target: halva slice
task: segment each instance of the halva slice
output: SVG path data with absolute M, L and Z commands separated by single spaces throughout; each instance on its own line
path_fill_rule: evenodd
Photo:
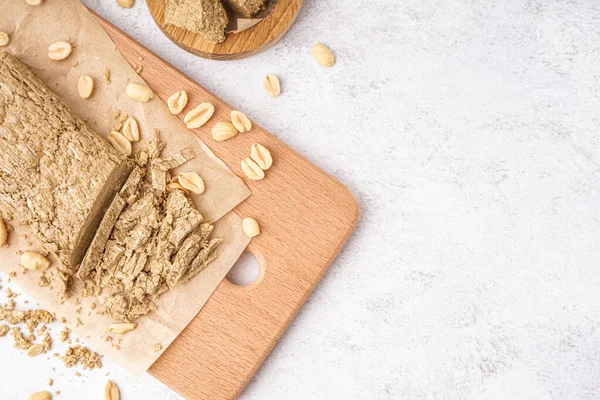
M 167 0 L 165 12 L 165 23 L 169 25 L 173 25 L 190 31 L 202 34 L 207 40 L 216 43 L 221 42 L 225 40 L 225 28 L 228 22 L 228 18 L 225 10 L 219 0 Z
M 20 217 L 47 251 L 52 252 L 65 267 L 74 268 L 79 264 L 109 204 L 131 171 L 131 165 L 103 139 L 92 131 L 36 77 L 28 67 L 8 52 L 2 52 L 0 56 L 0 208 Z
M 87 294 L 107 294 L 103 304 L 105 313 L 116 321 L 128 323 L 156 309 L 157 300 L 160 295 L 190 280 L 208 266 L 217 256 L 216 250 L 222 239 L 210 239 L 214 226 L 203 222 L 203 217 L 194 205 L 184 188 L 167 187 L 167 182 L 174 183 L 176 178 L 169 172 L 196 157 L 190 148 L 167 157 L 160 157 L 164 147 L 156 130 L 147 147 L 148 161 L 135 167 L 128 180 L 114 198 L 77 273 L 78 278 L 83 279 Z
M 246 18 L 253 18 L 260 10 L 264 8 L 266 0 L 225 0 L 226 5 L 227 4 L 237 12 Z

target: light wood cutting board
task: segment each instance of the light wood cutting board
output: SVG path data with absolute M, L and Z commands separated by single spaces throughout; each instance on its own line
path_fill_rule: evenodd
M 259 260 L 260 270 L 258 279 L 250 285 L 241 287 L 224 280 L 197 316 L 150 369 L 149 373 L 188 399 L 233 399 L 238 397 L 283 333 L 355 228 L 359 213 L 357 202 L 347 188 L 260 127 L 254 126 L 252 131 L 225 142 L 214 142 L 209 131 L 216 122 L 229 119 L 231 107 L 103 19 L 98 17 L 100 23 L 132 66 L 140 65 L 139 56 L 143 58 L 141 75 L 163 102 L 177 90 L 187 90 L 191 105 L 209 101 L 217 107 L 214 116 L 197 134 L 234 172 L 243 178 L 252 192 L 251 196 L 233 211 L 242 217 L 253 216 L 260 222 L 262 233 L 251 242 L 247 250 Z M 263 181 L 250 181 L 241 171 L 240 160 L 248 156 L 252 143 L 260 143 L 270 149 L 275 162 Z

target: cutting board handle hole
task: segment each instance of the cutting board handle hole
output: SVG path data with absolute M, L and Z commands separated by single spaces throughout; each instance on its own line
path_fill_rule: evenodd
M 255 282 L 259 276 L 260 268 L 257 258 L 248 251 L 244 251 L 226 276 L 229 281 L 235 285 L 240 286 L 247 286 Z

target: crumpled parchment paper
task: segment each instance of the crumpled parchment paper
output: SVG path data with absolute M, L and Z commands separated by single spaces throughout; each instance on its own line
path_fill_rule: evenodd
M 145 372 L 196 315 L 250 242 L 241 230 L 241 219 L 230 211 L 251 193 L 242 180 L 234 174 L 176 117 L 170 114 L 166 105 L 156 97 L 148 103 L 136 103 L 126 96 L 125 89 L 128 82 L 143 82 L 121 54 L 90 12 L 78 0 L 47 0 L 40 6 L 30 6 L 24 1 L 3 0 L 0 16 L 0 30 L 7 32 L 11 38 L 10 44 L 1 50 L 8 50 L 33 69 L 40 78 L 96 132 L 106 138 L 116 121 L 113 117 L 115 109 L 136 118 L 140 126 L 142 140 L 133 148 L 145 147 L 154 127 L 161 131 L 161 139 L 167 144 L 163 157 L 176 153 L 187 147 L 192 148 L 197 157 L 174 171 L 197 171 L 207 184 L 205 194 L 192 196 L 195 204 L 208 222 L 216 221 L 213 237 L 222 237 L 224 241 L 218 250 L 218 258 L 205 270 L 189 282 L 163 295 L 157 303 L 158 310 L 140 318 L 136 329 L 124 335 L 109 334 L 116 339 L 122 338 L 119 351 L 104 339 L 112 319 L 97 313 L 88 306 L 93 302 L 100 303 L 96 298 L 81 299 L 82 312 L 78 313 L 75 297 L 60 306 L 55 291 L 48 287 L 40 288 L 37 283 L 40 272 L 28 271 L 25 275 L 20 272 L 18 251 L 41 250 L 26 228 L 20 224 L 17 215 L 9 224 L 16 230 L 9 237 L 9 247 L 0 249 L 0 269 L 6 273 L 17 271 L 14 281 L 46 309 L 66 318 L 71 329 L 87 341 L 92 349 L 109 358 L 137 376 Z M 51 61 L 47 55 L 47 46 L 58 41 L 67 41 L 74 46 L 73 54 L 64 61 Z M 91 97 L 85 101 L 80 98 L 77 91 L 77 80 L 84 74 L 94 77 L 95 88 Z M 110 70 L 110 85 L 104 80 L 103 69 Z M 160 344 L 163 351 L 153 351 L 153 344 Z M 76 317 L 84 324 L 76 327 Z M 23 232 L 30 237 L 22 238 Z
M 262 10 L 256 14 L 253 18 L 246 18 L 243 16 L 228 8 L 228 16 L 229 22 L 225 29 L 226 33 L 239 33 L 251 28 L 259 23 L 263 20 L 272 12 L 275 7 L 279 2 L 279 0 L 271 0 L 267 2 L 264 10 Z

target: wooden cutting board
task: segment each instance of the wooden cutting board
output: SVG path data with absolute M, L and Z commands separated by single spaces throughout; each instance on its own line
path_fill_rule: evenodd
M 210 102 L 216 106 L 215 114 L 198 134 L 211 150 L 229 166 L 233 172 L 242 177 L 252 192 L 251 196 L 233 211 L 242 217 L 253 216 L 260 222 L 262 233 L 251 242 L 247 250 L 258 259 L 260 268 L 259 277 L 253 284 L 241 287 L 224 280 L 197 316 L 149 370 L 151 374 L 187 399 L 220 400 L 238 397 L 276 343 L 345 243 L 355 227 L 359 213 L 357 202 L 347 188 L 259 126 L 254 126 L 251 132 L 238 135 L 235 139 L 224 142 L 215 142 L 211 137 L 211 128 L 216 122 L 229 119 L 231 107 L 103 19 L 98 17 L 100 23 L 132 66 L 143 64 L 142 76 L 162 101 L 178 90 L 186 90 L 191 104 Z M 263 181 L 250 181 L 241 171 L 240 160 L 248 156 L 252 143 L 260 143 L 270 149 L 275 162 Z

